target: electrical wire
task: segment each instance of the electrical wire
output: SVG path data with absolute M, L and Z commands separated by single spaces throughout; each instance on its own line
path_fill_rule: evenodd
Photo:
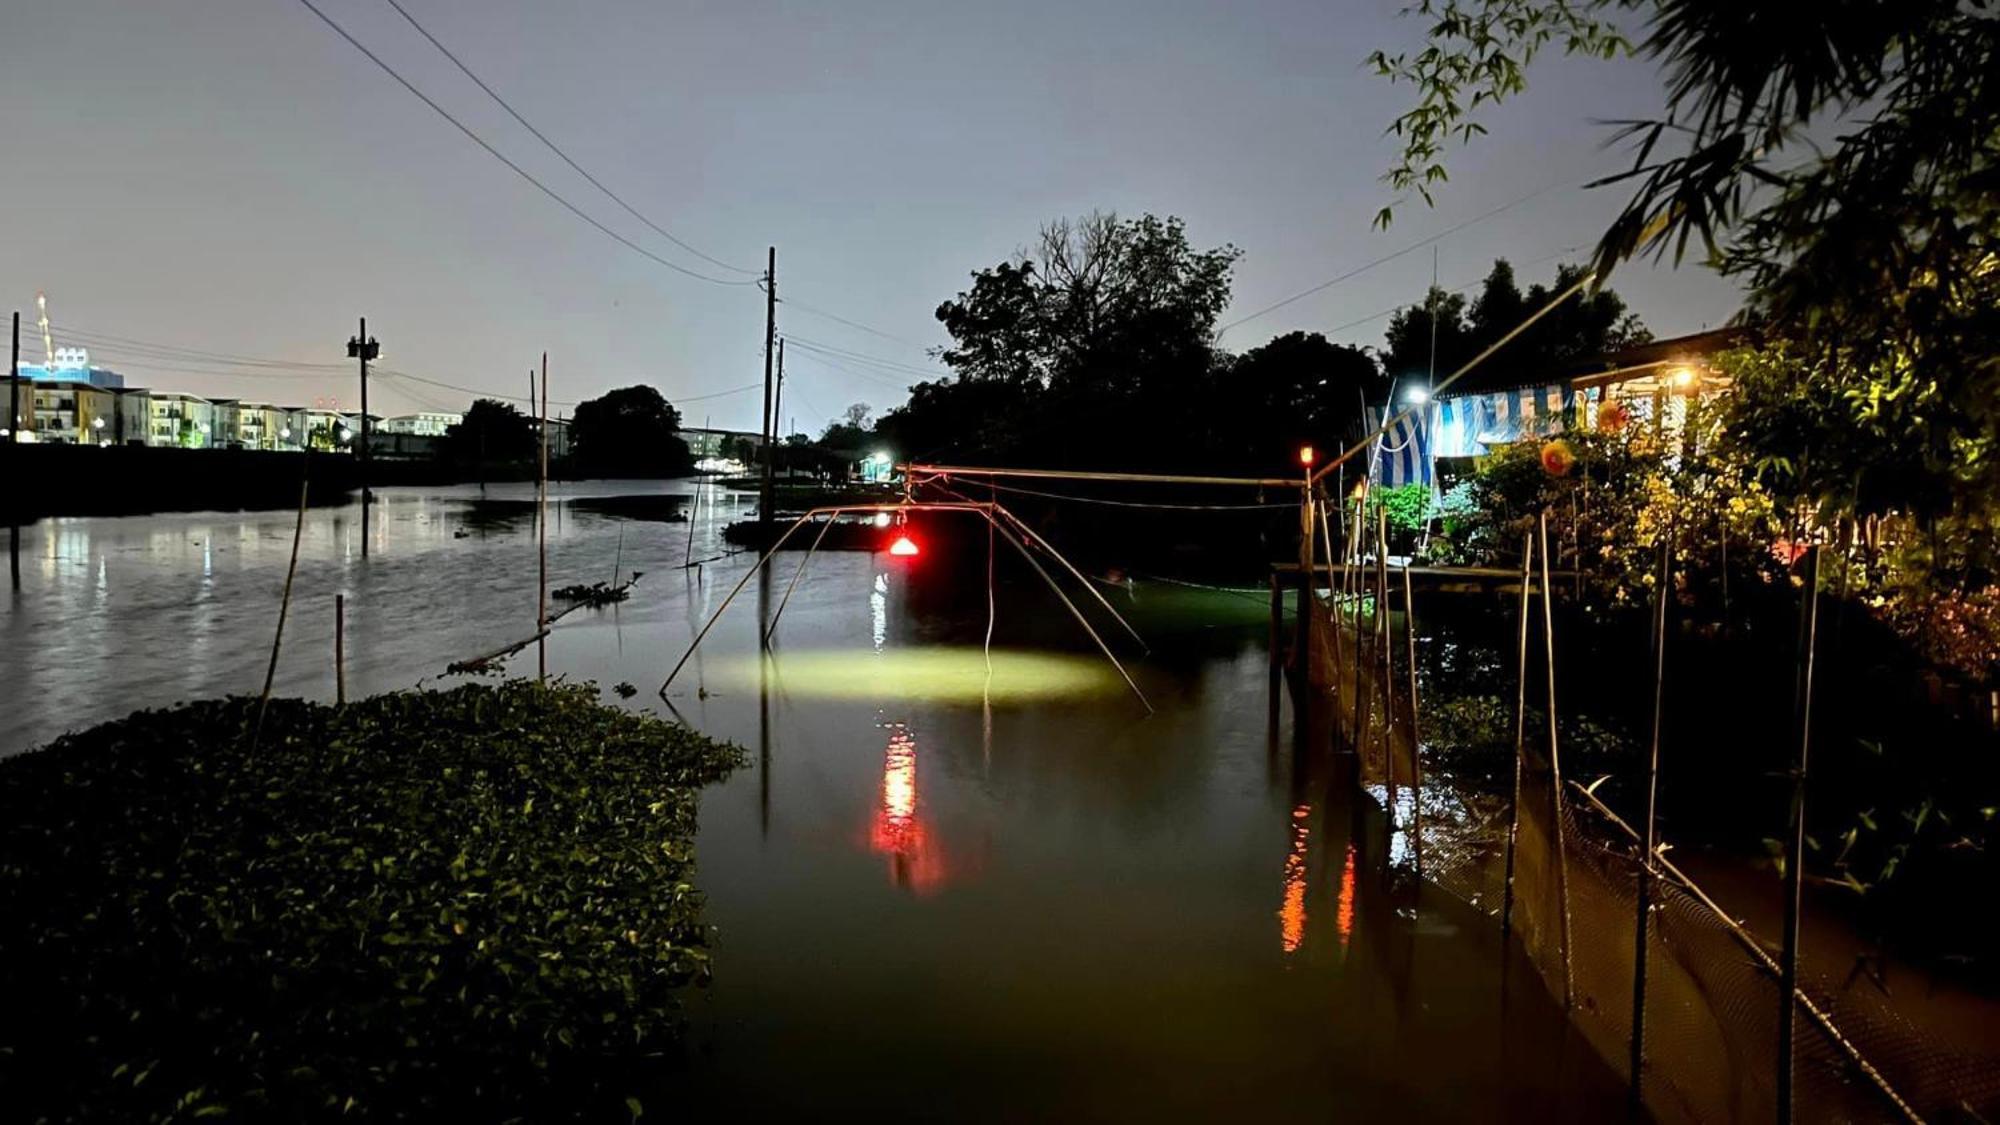
M 649 260 L 692 278 L 719 285 L 732 286 L 757 284 L 754 279 L 732 280 L 717 278 L 686 267 L 653 253 L 601 222 L 549 187 L 506 156 L 405 78 L 318 7 L 310 0 L 298 1 L 384 72 L 489 154 L 551 199 L 602 233 Z
M 825 353 L 890 372 L 912 374 L 928 377 L 936 377 L 949 372 L 936 368 L 927 368 L 878 357 L 837 347 L 813 339 L 788 333 L 786 338 L 798 345 L 814 351 Z
M 1551 183 L 1404 247 L 1301 291 L 1222 326 L 1216 333 L 1218 337 L 1243 324 L 1256 319 L 1420 249 L 1434 244 L 1455 233 L 1512 209 L 1557 188 L 1567 186 L 1580 186 L 1566 179 Z
M 731 271 L 760 277 L 762 271 L 736 266 L 713 257 L 674 235 L 642 213 L 592 175 L 517 111 L 476 73 L 411 15 L 397 0 L 387 0 L 388 4 L 506 112 L 587 181 L 642 223 L 684 250 L 715 265 Z

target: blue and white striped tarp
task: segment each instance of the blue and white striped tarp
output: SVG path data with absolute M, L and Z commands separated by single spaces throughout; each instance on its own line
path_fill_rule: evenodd
M 1433 484 L 1433 458 L 1430 439 L 1438 408 L 1431 406 L 1412 409 L 1392 419 L 1388 429 L 1376 439 L 1372 474 L 1378 486 L 1399 487 L 1414 483 Z M 1381 428 L 1381 410 L 1370 407 L 1371 426 Z
M 1570 424 L 1589 425 L 1593 395 L 1589 392 L 1578 392 L 1565 385 L 1559 384 L 1448 398 L 1437 403 L 1430 452 L 1435 457 L 1483 456 L 1493 446 L 1553 434 Z M 1571 418 L 1579 411 L 1583 416 Z

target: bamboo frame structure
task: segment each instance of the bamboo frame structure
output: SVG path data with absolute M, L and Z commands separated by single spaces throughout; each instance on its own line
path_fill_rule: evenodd
M 1664 710 L 1664 682 L 1667 640 L 1667 604 L 1670 592 L 1673 551 L 1673 528 L 1670 522 L 1662 541 L 1653 622 L 1655 653 L 1655 679 L 1650 747 L 1645 779 L 1646 794 L 1645 825 L 1637 875 L 1634 978 L 1629 1061 L 1630 1080 L 1629 1105 L 1635 1115 L 1643 1108 L 1644 1041 L 1652 883 L 1657 837 L 1658 780 Z
M 705 623 L 661 685 L 658 693 L 664 701 L 668 688 L 739 594 L 801 527 L 818 517 L 867 512 L 900 513 L 915 511 L 976 512 L 987 520 L 992 531 L 1015 547 L 1057 595 L 1150 714 L 1154 710 L 1129 673 L 1088 619 L 1013 533 L 999 522 L 995 512 L 1007 514 L 1003 505 L 991 502 L 906 501 L 887 504 L 835 505 L 810 509 L 791 524 L 744 574 Z M 1105 606 L 1129 633 L 1132 627 L 1105 601 Z M 813 553 L 809 550 L 806 559 L 801 562 L 800 572 Z M 783 612 L 782 602 L 773 620 Z

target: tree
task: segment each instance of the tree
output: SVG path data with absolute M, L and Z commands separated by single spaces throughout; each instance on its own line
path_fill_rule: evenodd
M 842 421 L 846 427 L 856 430 L 866 430 L 870 425 L 872 414 L 872 409 L 867 403 L 856 403 L 849 405 L 844 413 Z
M 1523 294 L 1510 263 L 1499 258 L 1483 282 L 1478 298 L 1469 304 L 1463 295 L 1433 288 L 1424 303 L 1405 307 L 1393 316 L 1387 334 L 1386 371 L 1391 377 L 1426 382 L 1432 369 L 1440 381 L 1517 327 L 1526 316 L 1582 277 L 1581 267 L 1559 266 L 1552 284 L 1535 283 Z M 1558 378 L 1591 357 L 1648 340 L 1652 335 L 1615 292 L 1605 287 L 1565 302 L 1486 361 L 1472 378 L 1472 385 L 1515 385 Z M 1435 365 L 1431 364 L 1432 315 L 1437 321 Z
M 572 453 L 579 475 L 606 477 L 660 477 L 685 475 L 693 471 L 692 459 L 687 446 L 679 437 L 680 415 L 653 386 L 637 385 L 614 390 L 579 404 L 571 424 Z
M 1132 220 L 1095 212 L 1080 221 L 1059 220 L 1043 227 L 1034 250 L 973 275 L 973 285 L 936 310 L 954 344 L 937 352 L 957 377 L 913 387 L 910 404 L 884 418 L 882 427 L 906 450 L 935 446 L 1002 456 L 1136 463 L 1172 456 L 1177 450 L 1160 433 L 1180 433 L 1198 417 L 1213 357 L 1213 323 L 1228 302 L 1230 272 L 1239 252 L 1229 245 L 1203 251 L 1191 247 L 1181 220 L 1148 215 Z
M 1361 431 L 1363 398 L 1378 396 L 1385 383 L 1373 357 L 1361 348 L 1331 343 L 1318 333 L 1293 332 L 1273 339 L 1218 367 L 1210 416 L 1212 420 L 1211 455 L 1225 462 L 1262 472 L 1274 470 L 1279 462 L 1289 462 L 1297 446 L 1309 444 L 1332 450 Z
M 514 406 L 493 399 L 474 399 L 461 421 L 447 428 L 443 445 L 444 456 L 454 464 L 469 466 L 492 463 L 510 463 L 526 461 L 534 457 L 538 448 L 531 420 Z

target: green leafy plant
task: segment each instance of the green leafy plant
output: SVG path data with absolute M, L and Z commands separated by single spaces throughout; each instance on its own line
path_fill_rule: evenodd
M 340 708 L 274 700 L 254 751 L 248 736 L 257 701 L 241 697 L 134 714 L 0 764 L 0 1085 L 20 1118 L 154 1120 L 221 1115 L 277 1120 L 331 1117 L 394 1119 L 608 1118 L 640 1094 L 678 1034 L 675 992 L 710 973 L 699 896 L 690 883 L 697 789 L 736 768 L 743 752 L 673 724 L 598 703 L 595 687 L 511 683 L 379 696 Z

